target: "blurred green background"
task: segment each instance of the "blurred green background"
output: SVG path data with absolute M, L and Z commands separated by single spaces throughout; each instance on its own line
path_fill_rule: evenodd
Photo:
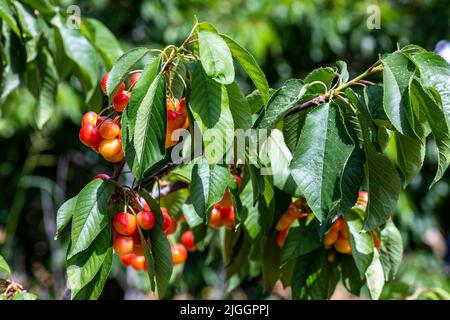
M 414 43 L 432 51 L 440 40 L 450 41 L 450 2 L 446 0 L 409 0 L 387 1 L 335 0 L 227 0 L 160 0 L 56 0 L 63 10 L 73 4 L 80 6 L 82 22 L 84 17 L 93 17 L 103 22 L 119 40 L 124 49 L 142 45 L 158 48 L 172 43 L 180 44 L 191 30 L 195 15 L 200 20 L 215 23 L 221 32 L 231 36 L 253 53 L 265 72 L 271 86 L 275 88 L 288 78 L 302 78 L 310 71 L 320 66 L 332 65 L 337 59 L 347 61 L 351 74 L 361 72 L 375 61 L 379 53 L 395 51 L 398 46 Z M 15 279 L 42 299 L 60 299 L 65 289 L 64 262 L 67 239 L 54 240 L 54 218 L 59 205 L 67 198 L 74 195 L 98 172 L 111 173 L 111 167 L 78 141 L 79 119 L 84 111 L 101 108 L 101 100 L 92 99 L 90 105 L 85 104 L 84 94 L 76 80 L 68 77 L 59 84 L 55 110 L 49 123 L 40 131 L 34 125 L 35 104 L 31 94 L 24 88 L 17 90 L 0 103 L 0 254 L 4 255 L 14 270 Z M 395 221 L 402 233 L 405 246 L 405 257 L 397 280 L 384 288 L 382 299 L 428 299 L 449 298 L 450 286 L 450 257 L 447 250 L 450 238 L 450 174 L 432 188 L 428 188 L 436 169 L 436 154 L 428 153 L 422 172 L 401 196 L 395 217 Z M 216 271 L 219 266 L 220 254 L 213 257 L 197 253 L 191 255 L 167 298 L 287 298 L 290 293 L 277 287 L 271 294 L 262 294 L 261 278 L 249 276 L 237 289 L 232 282 L 226 287 L 222 273 Z M 145 275 L 123 269 L 116 263 L 102 298 L 145 298 Z M 381 28 L 371 30 L 366 26 L 368 6 L 376 4 L 380 8 Z M 241 74 L 237 80 L 250 91 L 246 78 Z M 334 298 L 349 298 L 339 287 Z

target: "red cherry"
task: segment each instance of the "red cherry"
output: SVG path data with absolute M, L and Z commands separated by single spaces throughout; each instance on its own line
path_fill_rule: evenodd
M 122 263 L 126 266 L 130 266 L 131 264 L 132 259 L 134 258 L 134 254 L 133 253 L 129 254 L 120 256 L 120 259 Z
M 133 259 L 131 260 L 131 264 L 134 269 L 138 271 L 145 270 L 146 270 L 147 266 L 146 265 L 145 257 L 143 256 L 138 256 L 134 255 Z
M 91 180 L 99 179 L 108 180 L 111 178 L 109 175 L 105 174 L 101 173 L 103 174 L 98 174 L 94 176 Z
M 170 218 L 170 224 L 165 233 L 167 235 L 169 235 L 175 233 L 177 229 L 178 223 L 175 219 L 169 216 Z
M 230 193 L 227 191 L 225 191 L 225 192 L 222 199 L 220 200 L 218 204 L 219 206 L 224 208 L 228 208 L 233 206 L 233 202 Z
M 155 220 L 153 212 L 149 211 L 140 211 L 136 216 L 137 222 L 142 229 L 146 230 L 150 230 L 154 227 L 155 223 Z
M 217 229 L 223 226 L 223 222 L 221 219 L 220 213 L 220 209 L 215 207 L 214 207 L 211 212 L 209 223 L 210 226 Z
M 190 251 L 195 251 L 195 240 L 193 232 L 191 230 L 187 230 L 189 231 L 184 232 L 181 237 L 181 240 L 184 246 Z
M 114 237 L 113 244 L 113 248 L 115 252 L 119 255 L 124 255 L 129 254 L 133 252 L 134 245 L 132 237 L 126 236 L 121 236 L 119 235 Z
M 124 90 L 122 91 L 117 93 L 113 100 L 113 106 L 116 111 L 120 113 L 123 112 L 123 111 L 128 104 L 130 99 L 130 92 Z
M 166 105 L 168 112 L 169 110 L 173 111 L 177 111 L 179 108 L 180 102 L 177 98 L 173 97 L 172 98 L 168 98 L 166 101 Z
M 139 79 L 141 75 L 141 73 L 139 72 L 135 73 L 134 73 L 130 79 L 130 83 L 131 87 L 134 87 L 136 83 Z
M 133 253 L 138 256 L 144 256 L 145 254 L 145 249 L 141 242 L 141 244 L 136 244 L 135 242 L 134 246 Z M 151 249 L 151 244 L 149 238 L 147 241 L 147 244 L 149 248 L 150 251 Z
M 108 139 L 106 140 L 112 139 L 118 136 L 120 131 L 120 128 L 117 123 L 110 119 L 106 119 L 108 120 L 103 121 L 99 128 L 100 134 L 101 135 L 103 139 Z
M 134 215 L 129 213 L 124 212 L 120 212 L 122 213 L 115 214 L 113 220 L 113 226 L 114 228 L 119 234 L 129 236 L 133 235 L 133 234 L 136 230 L 136 219 Z
M 173 265 L 176 265 L 181 264 L 185 262 L 187 258 L 187 251 L 183 244 L 179 243 L 177 243 L 171 247 L 171 251 L 172 255 Z
M 88 123 L 89 124 L 84 124 L 80 129 L 79 134 L 79 138 L 82 143 L 88 147 L 97 148 L 99 144 L 101 141 L 101 136 L 99 131 L 96 127 L 95 125 Z
M 229 207 L 224 207 L 220 208 L 220 217 L 223 222 L 223 223 L 227 228 L 232 229 L 234 225 L 235 215 L 233 206 Z
M 163 231 L 167 231 L 171 224 L 171 220 L 172 220 L 169 214 L 168 213 L 166 208 L 161 208 L 162 213 L 163 217 L 163 224 L 162 229 Z
M 102 78 L 101 83 L 101 87 L 104 94 L 107 95 L 107 90 L 106 88 L 107 80 L 109 76 L 109 72 L 107 72 L 107 74 L 106 72 Z
M 83 124 L 81 125 L 90 124 L 96 125 L 97 119 L 98 121 L 98 117 L 97 113 L 93 112 L 94 111 L 90 111 L 88 112 L 87 112 L 83 115 L 81 123 Z

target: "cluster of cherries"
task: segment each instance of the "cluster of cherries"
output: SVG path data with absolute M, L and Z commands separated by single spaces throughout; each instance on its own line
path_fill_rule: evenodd
M 289 231 L 291 224 L 296 220 L 300 218 L 304 218 L 308 216 L 311 212 L 311 210 L 307 204 L 305 198 L 299 198 L 291 203 L 288 208 L 278 221 L 275 228 L 278 232 L 277 239 L 277 243 L 280 248 L 284 247 L 285 240 Z
M 79 134 L 79 138 L 83 144 L 91 148 L 96 152 L 101 154 L 107 161 L 114 163 L 122 161 L 124 157 L 122 146 L 122 139 L 121 116 L 122 113 L 129 103 L 132 90 L 141 76 L 141 72 L 134 72 L 129 81 L 130 85 L 127 91 L 124 81 L 120 84 L 112 104 L 115 111 L 109 116 L 103 116 L 91 111 L 84 114 L 82 118 Z M 166 101 L 167 115 L 167 125 L 165 147 L 168 148 L 173 146 L 179 142 L 179 134 L 172 135 L 174 131 L 181 128 L 186 129 L 189 125 L 189 121 L 185 97 L 180 100 L 174 97 L 168 97 Z M 109 75 L 108 71 L 103 77 L 101 81 L 101 87 L 104 94 L 107 95 L 106 85 Z
M 221 200 L 215 204 L 214 204 L 213 208 L 211 212 L 209 223 L 210 227 L 217 229 L 224 227 L 228 228 L 230 230 L 234 228 L 235 216 L 233 201 L 230 194 L 228 190 L 226 190 Z M 240 176 L 233 174 L 233 175 L 238 186 L 238 188 L 241 188 L 242 180 Z

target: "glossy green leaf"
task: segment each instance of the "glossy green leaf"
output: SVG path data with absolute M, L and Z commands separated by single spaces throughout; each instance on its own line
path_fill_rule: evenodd
M 366 284 L 370 294 L 372 300 L 378 300 L 382 291 L 385 282 L 382 264 L 381 265 L 379 254 L 377 249 L 374 249 L 373 259 L 367 270 L 365 275 L 366 277 Z
M 229 101 L 229 105 L 231 113 L 233 118 L 234 124 L 234 129 L 248 129 L 252 127 L 252 116 L 250 106 L 246 98 L 236 82 L 234 82 L 226 86 Z
M 323 246 L 318 230 L 318 228 L 314 225 L 310 225 L 306 226 L 303 220 L 299 227 L 291 227 L 289 231 L 283 247 L 281 251 L 281 263 L 284 264 L 291 260 L 292 260 L 311 252 L 320 247 Z
M 363 232 L 363 222 L 361 218 L 361 213 L 356 212 L 360 209 L 354 208 L 344 213 L 344 219 L 348 229 L 349 239 L 353 257 L 356 265 L 359 271 L 361 278 L 363 278 L 365 273 L 372 262 L 374 253 L 373 252 L 374 244 L 370 232 Z
M 136 66 L 150 51 L 148 48 L 141 47 L 137 47 L 129 50 L 119 57 L 110 71 L 107 81 L 106 86 L 107 93 L 111 100 L 112 100 L 119 86 L 127 77 L 130 71 L 132 71 Z
M 56 222 L 57 232 L 55 236 L 55 238 L 57 238 L 72 218 L 74 214 L 77 200 L 77 196 L 76 196 L 72 198 L 71 198 L 62 204 L 60 208 L 58 209 L 56 218 Z
M 382 57 L 381 61 L 383 65 L 383 104 L 386 114 L 397 131 L 411 138 L 415 137 L 413 130 L 410 128 L 414 126 L 413 119 L 414 119 L 409 97 L 409 85 L 414 74 L 415 70 L 414 64 L 402 54 L 390 54 Z
M 422 167 L 424 161 L 425 153 L 425 145 L 424 140 L 414 139 L 410 138 L 399 133 L 394 132 L 395 145 L 396 149 L 397 159 L 398 164 L 401 170 L 406 184 L 410 183 L 419 173 Z
M 109 222 L 109 216 L 107 210 L 108 201 L 114 190 L 114 184 L 111 183 L 102 179 L 94 179 L 82 189 L 77 197 L 74 214 L 72 219 L 71 238 L 71 247 L 68 256 L 69 259 L 76 254 L 89 248 L 94 240 L 96 238 Z
M 381 231 L 381 247 L 379 248 L 380 258 L 381 263 L 383 267 L 384 274 L 386 281 L 390 281 L 394 280 L 397 272 L 401 263 L 403 255 L 403 244 L 402 237 L 399 231 L 391 220 L 388 220 L 385 226 Z
M 83 18 L 83 22 L 81 25 L 81 32 L 87 37 L 98 52 L 101 56 L 107 69 L 111 69 L 113 65 L 117 60 L 117 59 L 123 55 L 123 51 L 117 39 L 114 35 L 103 23 L 96 19 L 90 18 Z
M 9 267 L 9 266 L 5 260 L 1 255 L 0 257 L 0 272 L 5 274 L 9 277 L 11 277 L 11 271 Z
M 206 74 L 213 79 L 222 84 L 230 84 L 234 81 L 235 75 L 232 56 L 230 50 L 225 42 L 220 35 L 210 31 L 199 31 L 197 35 L 198 36 L 199 56 L 201 62 Z
M 1 17 L 3 21 L 5 21 L 8 26 L 13 30 L 16 35 L 20 36 L 20 32 L 12 10 L 10 6 L 8 1 L 4 1 L 0 2 L 0 17 Z
M 349 157 L 354 148 L 353 143 L 344 125 L 342 117 L 339 110 L 339 106 L 333 102 L 320 105 L 310 112 L 306 117 L 305 124 L 300 136 L 299 142 L 293 156 L 290 166 L 292 170 L 292 174 L 294 178 L 312 210 L 317 218 L 322 221 L 330 210 L 334 207 L 335 195 L 339 193 L 342 172 Z
M 352 256 L 342 255 L 340 258 L 341 264 L 342 282 L 347 290 L 354 295 L 360 295 L 360 291 L 363 284 L 359 271 Z
M 270 96 L 268 83 L 264 73 L 257 63 L 255 59 L 246 49 L 241 46 L 231 38 L 225 35 L 220 35 L 225 41 L 231 51 L 232 55 L 239 63 L 244 69 L 249 76 L 252 81 L 259 92 L 264 106 L 268 101 Z

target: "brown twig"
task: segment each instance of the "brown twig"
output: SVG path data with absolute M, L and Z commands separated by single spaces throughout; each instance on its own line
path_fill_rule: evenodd
M 316 106 L 324 102 L 326 102 L 325 101 L 322 95 L 318 97 L 317 97 L 306 102 L 302 104 L 298 105 L 297 105 L 290 110 L 286 115 L 287 116 L 294 114 L 310 107 Z
M 173 163 L 168 163 L 168 164 L 159 170 L 148 177 L 142 180 L 142 181 L 139 185 L 134 188 L 135 191 L 139 190 L 140 188 L 144 188 L 154 182 L 160 177 L 166 175 L 176 168 L 177 164 Z
M 181 189 L 187 188 L 189 185 L 190 184 L 180 181 L 178 181 L 163 187 L 158 191 L 156 191 L 152 193 L 152 197 L 155 199 L 159 199 L 160 197 L 164 197 L 168 195 L 173 192 L 177 191 Z

